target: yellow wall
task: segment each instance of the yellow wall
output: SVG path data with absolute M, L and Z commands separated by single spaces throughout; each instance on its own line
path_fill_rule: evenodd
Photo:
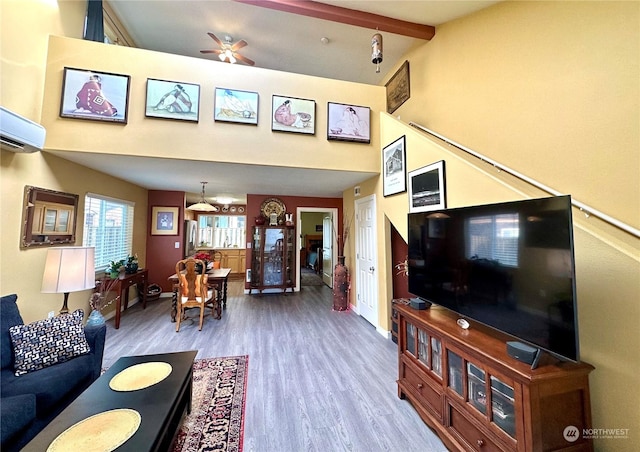
M 437 28 L 435 38 L 407 53 L 411 74 L 411 98 L 392 115 L 380 114 L 380 142 L 383 147 L 406 134 L 408 172 L 439 160 L 446 160 L 447 205 L 452 207 L 537 197 L 547 194 L 406 125 L 414 121 L 603 212 L 636 228 L 640 228 L 640 2 L 505 2 Z M 595 439 L 596 450 L 635 451 L 640 444 L 640 409 L 640 356 L 636 350 L 640 339 L 640 241 L 634 236 L 573 209 L 581 358 L 597 367 L 590 376 L 593 428 L 628 428 L 628 439 Z M 408 203 L 407 193 L 384 198 L 378 177 L 361 184 L 361 197 L 375 193 L 378 200 L 378 233 L 380 326 L 390 329 L 391 270 L 395 262 L 390 262 L 389 233 L 391 223 L 406 239 Z M 344 191 L 345 206 L 353 205 L 353 188 Z
M 377 172 L 379 167 L 378 112 L 385 108 L 384 87 L 339 81 L 193 58 L 52 36 L 49 44 L 42 119 L 42 124 L 47 130 L 46 148 L 148 156 L 268 165 Z M 130 75 L 131 83 L 127 126 L 59 118 L 60 93 L 64 66 Z M 145 118 L 146 78 L 180 81 L 200 85 L 200 119 L 197 124 Z M 371 107 L 371 145 L 327 140 L 327 101 Z M 271 132 L 272 94 L 316 100 L 316 136 Z M 215 87 L 259 92 L 258 125 L 254 127 L 213 121 Z
M 133 248 L 144 266 L 147 216 L 147 193 L 144 189 L 123 181 L 69 162 L 46 153 L 18 154 L 2 150 L 0 164 L 1 207 L 0 230 L 0 291 L 2 295 L 17 293 L 21 314 L 26 322 L 44 318 L 49 311 L 58 312 L 62 306 L 63 294 L 44 294 L 40 292 L 46 249 L 20 249 L 21 226 L 24 186 L 29 185 L 80 195 L 76 244 L 82 244 L 83 233 L 84 197 L 87 191 L 135 202 L 135 210 Z M 78 1 L 3 0 L 0 4 L 1 44 L 1 78 L 0 105 L 40 123 L 49 33 L 63 34 L 80 37 L 87 3 Z M 69 309 L 83 308 L 88 313 L 89 290 L 69 294 Z

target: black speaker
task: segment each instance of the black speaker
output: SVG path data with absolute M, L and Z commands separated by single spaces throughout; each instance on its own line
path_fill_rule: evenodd
M 540 356 L 541 350 L 523 343 L 514 341 L 507 341 L 507 351 L 508 355 L 518 360 L 527 364 L 530 364 L 532 369 L 536 369 Z
M 429 308 L 431 305 L 431 303 L 425 300 L 415 297 L 417 298 L 414 298 L 410 299 L 410 307 L 414 309 L 420 310 L 424 310 Z

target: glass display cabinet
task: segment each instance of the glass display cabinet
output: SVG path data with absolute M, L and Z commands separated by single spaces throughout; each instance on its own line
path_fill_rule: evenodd
M 286 292 L 289 288 L 293 293 L 295 285 L 295 251 L 294 228 L 290 227 L 270 226 L 255 226 L 253 230 L 251 256 L 250 295 L 254 289 L 261 293 L 265 290 L 274 289 L 280 289 Z

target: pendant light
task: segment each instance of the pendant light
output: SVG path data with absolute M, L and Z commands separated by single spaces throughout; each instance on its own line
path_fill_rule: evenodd
M 379 64 L 383 61 L 383 56 L 382 52 L 383 48 L 383 43 L 382 36 L 379 32 L 373 35 L 371 43 L 372 51 L 372 63 L 376 65 L 376 73 L 380 73 L 380 68 Z
M 187 210 L 206 211 L 210 212 L 211 211 L 216 211 L 217 208 L 208 203 L 205 198 L 205 185 L 208 183 L 203 181 L 202 184 L 202 191 L 201 200 L 197 203 L 187 207 Z

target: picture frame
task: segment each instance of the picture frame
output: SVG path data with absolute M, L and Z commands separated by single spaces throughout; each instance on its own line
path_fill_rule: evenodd
M 370 144 L 370 107 L 365 107 L 338 103 L 328 102 L 327 140 L 356 142 Z
M 178 235 L 179 207 L 170 207 L 154 206 L 152 209 L 152 213 L 151 217 L 152 221 L 151 226 L 151 235 Z
M 83 69 L 65 67 L 64 71 L 59 115 L 63 118 L 81 119 L 126 124 L 128 120 L 128 102 L 131 76 Z
M 315 135 L 315 114 L 316 104 L 315 100 L 303 99 L 277 95 L 272 95 L 272 110 L 271 115 L 272 131 L 286 132 Z
M 409 172 L 409 212 L 411 213 L 432 211 L 446 208 L 445 161 L 443 160 Z
M 26 185 L 24 191 L 21 238 L 20 249 L 28 249 L 38 247 L 66 244 L 74 244 L 76 239 L 76 229 L 79 195 Z
M 145 113 L 146 117 L 177 120 L 197 123 L 199 120 L 199 109 L 200 85 L 182 82 L 171 81 L 148 78 L 146 88 Z
M 406 136 L 404 135 L 393 142 L 383 148 L 382 152 L 383 172 L 383 196 L 386 197 L 407 191 L 406 184 L 407 177 L 406 164 Z
M 214 103 L 214 121 L 227 122 L 256 125 L 258 124 L 258 118 L 259 94 L 255 92 L 237 90 L 225 88 L 215 88 Z
M 386 89 L 387 107 L 387 112 L 391 114 L 401 106 L 406 101 L 410 98 L 410 79 L 409 62 L 407 59 L 385 85 Z

